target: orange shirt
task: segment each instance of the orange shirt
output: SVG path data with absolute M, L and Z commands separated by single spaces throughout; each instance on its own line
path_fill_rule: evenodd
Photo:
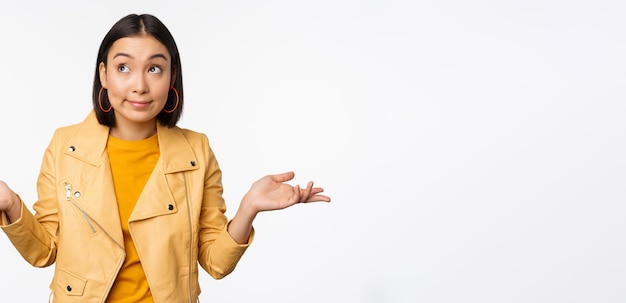
M 107 298 L 106 302 L 110 303 L 143 302 L 153 302 L 151 292 L 140 260 L 129 231 L 128 220 L 143 189 L 153 170 L 160 155 L 157 134 L 144 140 L 134 141 L 128 141 L 109 136 L 106 150 L 111 164 L 111 169 L 122 227 L 126 254 L 126 258 Z

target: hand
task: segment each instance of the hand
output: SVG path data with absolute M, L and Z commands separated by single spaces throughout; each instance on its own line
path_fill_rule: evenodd
M 15 197 L 14 199 L 15 194 L 7 185 L 4 181 L 0 181 L 0 212 L 2 212 L 6 211 L 11 208 L 14 203 Z
M 9 188 L 5 182 L 0 181 L 0 212 L 6 212 L 7 215 L 10 221 L 13 222 L 17 220 L 21 214 L 21 202 L 18 196 Z
M 294 186 L 284 183 L 293 179 L 295 175 L 292 171 L 280 174 L 266 176 L 254 182 L 251 188 L 242 200 L 242 205 L 248 205 L 257 213 L 262 211 L 266 211 L 282 209 L 289 207 L 297 203 L 320 202 L 330 202 L 330 197 L 319 194 L 323 192 L 323 188 L 317 187 L 313 187 L 313 181 L 308 182 L 306 188 L 301 189 L 299 185 Z
M 228 226 L 228 232 L 235 241 L 240 244 L 247 243 L 252 229 L 252 223 L 258 212 L 283 209 L 298 203 L 319 202 L 330 202 L 329 196 L 321 195 L 323 188 L 313 187 L 313 182 L 308 182 L 306 189 L 301 189 L 299 185 L 293 186 L 283 183 L 293 179 L 295 175 L 292 171 L 280 174 L 266 176 L 253 183 L 250 189 L 243 198 L 241 202 L 240 207 Z

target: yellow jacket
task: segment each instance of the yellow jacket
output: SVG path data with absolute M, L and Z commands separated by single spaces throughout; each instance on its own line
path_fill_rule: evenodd
M 98 123 L 92 111 L 82 123 L 57 129 L 45 153 L 37 185 L 39 199 L 34 205 L 35 215 L 31 214 L 23 202 L 21 219 L 8 225 L 6 215 L 2 214 L 2 228 L 22 256 L 33 266 L 44 267 L 56 263 L 51 288 L 55 302 L 104 302 L 125 257 L 124 243 L 108 158 L 105 150 L 109 128 Z M 206 135 L 177 127 L 167 128 L 159 124 L 157 130 L 160 149 L 160 157 L 129 219 L 129 227 L 155 301 L 159 303 L 196 302 L 200 291 L 198 280 L 198 263 L 213 277 L 219 279 L 231 273 L 253 238 L 254 232 L 246 245 L 238 245 L 227 232 L 226 206 L 222 196 L 221 172 Z

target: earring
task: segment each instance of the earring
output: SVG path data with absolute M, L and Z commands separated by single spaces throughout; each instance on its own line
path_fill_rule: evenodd
M 176 96 L 176 102 L 174 107 L 170 110 L 163 109 L 164 112 L 169 114 L 175 111 L 177 108 L 179 104 L 179 95 L 177 90 L 176 90 L 173 86 L 169 89 L 174 91 Z
M 107 110 L 106 110 L 103 108 L 102 103 L 101 96 L 104 89 L 104 87 L 101 87 L 100 91 L 99 89 L 98 99 L 98 103 L 101 110 L 105 113 L 107 113 L 111 111 L 112 107 L 111 104 Z

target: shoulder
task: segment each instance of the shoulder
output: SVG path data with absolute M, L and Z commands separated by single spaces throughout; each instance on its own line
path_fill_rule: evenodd
M 186 128 L 182 128 L 178 126 L 175 126 L 170 128 L 160 127 L 159 133 L 161 133 L 160 139 L 170 140 L 175 142 L 179 140 L 183 140 L 187 142 L 192 145 L 201 144 L 208 144 L 208 138 L 206 134 Z
M 217 166 L 214 152 L 209 143 L 208 136 L 204 133 L 176 126 L 165 129 L 161 127 L 158 128 L 161 152 L 161 155 L 164 159 L 179 158 L 185 159 L 192 158 L 199 164 L 198 167 L 205 167 L 209 169 L 215 169 Z
M 71 124 L 68 124 L 64 126 L 58 127 L 55 131 L 55 135 L 70 135 L 75 133 L 80 130 L 93 132 L 96 129 L 104 130 L 108 133 L 108 127 L 100 124 L 97 119 L 92 109 L 85 117 L 82 121 Z
M 178 126 L 167 128 L 161 126 L 158 128 L 159 134 L 159 140 L 163 140 L 161 147 L 164 148 L 170 148 L 179 149 L 188 146 L 196 154 L 203 154 L 210 155 L 212 152 L 209 142 L 208 136 L 204 133 L 185 128 L 182 128 Z
M 64 142 L 69 140 L 74 137 L 78 133 L 79 133 L 81 129 L 97 127 L 93 124 L 98 124 L 96 119 L 95 121 L 95 116 L 91 120 L 91 112 L 83 121 L 58 127 L 55 129 L 52 140 L 55 141 L 62 141 Z
M 210 145 L 208 136 L 204 133 L 184 128 L 179 128 L 177 127 L 180 132 L 187 141 L 193 150 L 197 151 L 201 151 L 204 153 L 212 154 L 213 153 Z
M 53 140 L 60 142 L 66 142 L 71 141 L 75 143 L 83 143 L 91 145 L 101 145 L 102 141 L 106 142 L 110 127 L 102 125 L 98 122 L 94 112 L 92 110 L 84 119 L 84 120 L 80 122 L 59 127 L 54 131 Z
M 183 128 L 176 126 L 175 128 L 183 134 L 183 136 L 192 140 L 205 140 L 207 137 L 208 136 L 204 133 L 185 128 Z
M 71 124 L 59 127 L 55 129 L 54 133 L 54 137 L 69 137 L 80 129 L 83 123 L 84 122 L 80 122 L 80 123 Z

